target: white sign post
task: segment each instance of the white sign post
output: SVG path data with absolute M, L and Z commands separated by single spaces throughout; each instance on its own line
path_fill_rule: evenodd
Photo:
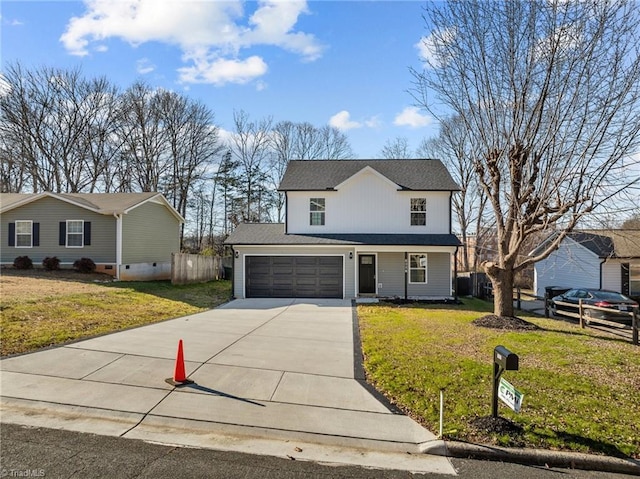
M 500 380 L 498 391 L 498 397 L 508 406 L 517 413 L 520 411 L 524 395 L 520 392 L 512 385 L 502 377 Z

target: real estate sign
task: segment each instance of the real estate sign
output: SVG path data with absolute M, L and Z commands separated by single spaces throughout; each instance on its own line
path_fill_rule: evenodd
M 520 411 L 524 395 L 520 392 L 512 385 L 502 377 L 500 380 L 498 391 L 498 397 L 509 407 L 516 412 Z

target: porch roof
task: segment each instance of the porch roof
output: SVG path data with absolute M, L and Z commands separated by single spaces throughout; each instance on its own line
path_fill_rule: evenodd
M 364 233 L 360 234 L 348 233 L 310 234 L 285 234 L 285 225 L 281 223 L 245 223 L 237 226 L 235 230 L 230 234 L 224 244 L 233 245 L 352 245 L 427 246 L 462 246 L 455 234 L 380 234 Z

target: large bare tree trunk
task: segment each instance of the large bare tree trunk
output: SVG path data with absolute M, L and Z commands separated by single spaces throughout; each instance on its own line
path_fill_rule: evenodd
M 501 268 L 493 263 L 486 263 L 484 266 L 487 274 L 492 282 L 494 298 L 494 314 L 498 316 L 509 317 L 514 317 L 513 294 L 513 288 L 515 275 L 512 267 Z

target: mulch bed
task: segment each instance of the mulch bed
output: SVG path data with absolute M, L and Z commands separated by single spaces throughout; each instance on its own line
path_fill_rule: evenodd
M 482 416 L 484 417 L 479 417 L 471 421 L 471 425 L 477 430 L 484 433 L 504 435 L 504 434 L 513 435 L 520 435 L 523 431 L 522 427 L 505 418 L 499 416 L 495 418 L 491 416 Z
M 471 322 L 477 326 L 495 329 L 503 330 L 526 331 L 536 330 L 541 329 L 536 325 L 517 317 L 512 317 L 492 315 L 487 315 L 474 320 Z

